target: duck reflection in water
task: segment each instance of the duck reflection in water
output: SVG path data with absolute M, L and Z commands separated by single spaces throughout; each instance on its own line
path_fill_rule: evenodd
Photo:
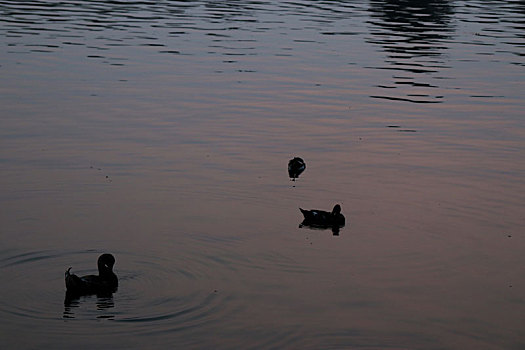
M 115 315 L 108 312 L 115 306 L 112 294 L 106 295 L 97 294 L 96 306 L 96 310 L 101 313 L 96 316 L 97 319 L 114 319 Z M 69 297 L 66 293 L 66 297 L 64 302 L 64 306 L 63 319 L 75 319 L 75 309 L 79 309 L 83 303 L 88 301 L 92 299 L 92 296 L 83 296 Z
M 98 306 L 106 306 L 98 309 L 113 307 L 112 294 L 118 290 L 118 279 L 116 275 L 113 271 L 113 267 L 115 263 L 115 258 L 110 254 L 101 254 L 97 262 L 99 275 L 88 275 L 80 277 L 70 273 L 71 267 L 65 272 L 66 295 L 64 303 L 66 307 L 74 306 L 78 306 L 80 297 L 83 296 L 96 294 L 99 299 Z M 67 314 L 65 310 L 64 316 Z
M 341 228 L 345 226 L 345 218 L 341 211 L 341 206 L 338 204 L 336 204 L 331 212 L 319 210 L 307 210 L 299 208 L 304 217 L 304 219 L 298 227 L 303 227 L 305 226 L 314 229 L 331 229 L 334 236 L 338 236 Z

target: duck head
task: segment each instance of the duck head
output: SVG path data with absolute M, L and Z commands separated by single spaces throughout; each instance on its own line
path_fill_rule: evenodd
M 336 204 L 333 209 L 332 211 L 332 215 L 335 216 L 340 214 L 341 212 L 341 206 L 338 204 Z
M 112 269 L 115 263 L 115 259 L 112 254 L 111 254 L 105 253 L 107 254 L 102 254 L 98 259 L 97 263 L 99 272 L 99 275 L 102 275 L 106 273 L 112 273 Z

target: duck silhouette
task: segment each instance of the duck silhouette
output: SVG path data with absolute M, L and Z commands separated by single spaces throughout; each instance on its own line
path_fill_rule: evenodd
M 306 210 L 299 208 L 304 217 L 304 219 L 301 225 L 325 228 L 336 227 L 341 227 L 345 225 L 345 218 L 343 214 L 341 214 L 341 206 L 338 204 L 336 204 L 331 212 L 319 210 Z
M 66 294 L 70 297 L 94 294 L 110 294 L 116 291 L 118 287 L 118 279 L 116 275 L 112 270 L 115 263 L 115 257 L 111 254 L 106 253 L 99 256 L 97 263 L 99 275 L 88 275 L 80 277 L 70 273 L 71 266 L 65 273 Z
M 301 173 L 306 169 L 306 165 L 303 159 L 299 157 L 295 157 L 289 161 L 288 164 L 288 172 L 289 176 L 294 182 L 296 178 L 298 178 Z

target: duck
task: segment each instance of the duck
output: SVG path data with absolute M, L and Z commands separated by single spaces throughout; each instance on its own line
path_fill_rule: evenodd
M 323 227 L 341 227 L 345 225 L 345 218 L 343 214 L 341 214 L 341 206 L 338 204 L 336 204 L 331 212 L 319 210 L 307 210 L 299 208 L 304 217 L 302 224 L 306 226 Z
M 66 293 L 73 296 L 96 294 L 110 294 L 116 291 L 118 287 L 118 278 L 113 271 L 113 267 L 115 263 L 115 259 L 113 255 L 105 252 L 104 254 L 100 255 L 97 262 L 99 275 L 88 275 L 80 277 L 70 272 L 71 266 L 66 270 L 65 275 Z
M 289 176 L 294 182 L 296 178 L 298 178 L 301 173 L 306 169 L 306 165 L 303 159 L 299 157 L 295 157 L 289 161 L 288 164 L 288 172 Z

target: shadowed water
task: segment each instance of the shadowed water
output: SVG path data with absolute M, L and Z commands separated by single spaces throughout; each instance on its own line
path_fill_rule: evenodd
M 3 279 L 0 306 L 0 341 L 8 348 L 49 348 L 320 349 L 523 349 L 525 345 L 524 205 L 525 135 L 523 92 L 525 7 L 521 1 L 167 1 L 0 1 L 0 207 L 0 275 Z M 114 294 L 65 300 L 64 271 L 69 267 L 79 275 L 96 273 L 96 260 L 103 251 L 113 253 L 120 287 Z M 298 208 L 329 210 L 339 202 L 347 224 L 337 232 L 300 227 L 303 218 Z M 295 182 L 288 180 L 287 163 L 295 156 L 303 158 L 308 166 Z

